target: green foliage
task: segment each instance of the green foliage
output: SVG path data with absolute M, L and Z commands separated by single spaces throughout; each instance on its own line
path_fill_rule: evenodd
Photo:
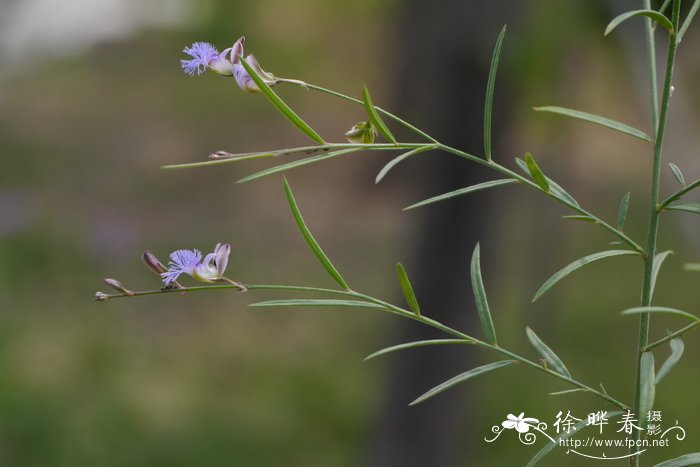
M 418 301 L 415 295 L 414 291 L 407 274 L 402 264 L 399 262 L 396 266 L 396 271 L 400 286 L 407 303 L 413 312 L 418 316 L 420 316 L 420 309 Z
M 637 252 L 626 250 L 608 250 L 583 257 L 571 263 L 560 270 L 550 277 L 541 287 L 536 293 L 532 301 L 537 301 L 541 296 L 562 279 L 578 269 L 591 263 L 599 260 L 615 256 L 632 255 L 638 256 Z
M 492 139 L 491 135 L 493 98 L 497 71 L 502 46 L 507 27 L 504 25 L 497 39 L 494 49 L 489 71 L 485 101 L 484 120 L 484 145 L 485 155 L 488 161 L 492 159 Z
M 664 378 L 679 361 L 684 351 L 684 344 L 682 339 L 678 338 L 675 338 L 669 341 L 671 353 L 667 359 L 662 365 L 659 370 L 656 374 L 655 379 L 655 385 L 658 385 L 660 381 Z
M 673 23 L 665 16 L 657 11 L 651 10 L 634 10 L 636 11 L 631 11 L 621 14 L 612 20 L 605 29 L 605 35 L 607 35 L 623 22 L 628 19 L 637 16 L 644 16 L 652 20 L 669 31 L 671 34 L 675 34 Z
M 576 119 L 589 122 L 639 138 L 648 142 L 653 142 L 652 138 L 642 131 L 632 127 L 610 119 L 589 113 L 557 106 L 542 106 L 533 108 L 538 111 L 555 113 Z
M 533 346 L 547 362 L 551 368 L 558 373 L 568 378 L 572 377 L 569 371 L 559 357 L 552 351 L 550 347 L 545 344 L 530 327 L 526 327 L 526 332 L 528 339 Z
M 450 388 L 482 374 L 499 368 L 513 364 L 518 362 L 512 360 L 505 360 L 474 368 L 458 375 L 434 387 L 410 403 L 410 405 L 415 405 L 425 401 Z
M 382 136 L 388 141 L 394 144 L 398 143 L 391 132 L 379 115 L 373 103 L 366 85 L 363 89 L 363 101 L 365 109 L 370 120 L 373 125 Z
M 344 289 L 349 289 L 348 285 L 326 255 L 307 227 L 301 214 L 293 194 L 286 178 L 284 181 L 284 189 L 286 197 L 296 223 L 305 240 L 315 256 L 331 277 Z
M 240 62 L 258 87 L 263 95 L 271 102 L 273 106 L 295 126 L 302 132 L 320 144 L 325 144 L 324 140 L 283 101 L 258 74 L 254 68 L 248 64 L 243 58 Z
M 493 344 L 497 344 L 496 332 L 493 324 L 482 277 L 480 262 L 480 246 L 478 242 L 474 249 L 471 262 L 471 280 L 474 297 L 482 328 L 489 343 Z

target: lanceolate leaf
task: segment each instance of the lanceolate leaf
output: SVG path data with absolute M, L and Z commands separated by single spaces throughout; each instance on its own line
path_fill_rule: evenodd
M 571 374 L 561 360 L 536 334 L 530 327 L 526 327 L 526 333 L 530 342 L 533 346 L 547 362 L 552 370 L 571 379 Z
M 480 247 L 478 242 L 473 253 L 471 264 L 471 279 L 473 291 L 477 309 L 483 330 L 488 342 L 495 345 L 497 341 L 495 329 L 492 320 L 485 290 L 482 277 L 480 263 Z
M 525 156 L 525 161 L 527 165 L 529 172 L 531 176 L 535 182 L 543 191 L 548 192 L 550 189 L 549 184 L 547 179 L 539 167 L 530 153 L 528 152 Z
M 579 206 L 578 202 L 565 190 L 559 185 L 550 178 L 546 176 L 545 178 L 548 183 L 550 188 L 550 192 L 559 198 L 575 206 Z M 528 175 L 530 174 L 529 169 L 527 163 L 523 160 L 519 158 L 515 158 L 516 163 L 523 172 Z
M 284 181 L 284 188 L 286 197 L 296 223 L 307 243 L 318 260 L 334 280 L 345 290 L 349 290 L 349 287 L 340 274 L 333 265 L 330 260 L 321 248 L 309 230 L 304 221 L 290 187 L 286 179 Z
M 351 300 L 323 299 L 286 299 L 282 300 L 273 300 L 253 303 L 248 306 L 257 307 L 332 307 L 353 307 L 376 308 L 384 308 L 383 306 L 373 303 L 361 301 Z
M 325 143 L 323 139 L 286 104 L 261 78 L 257 73 L 254 68 L 250 66 L 245 59 L 240 59 L 240 62 L 262 93 L 277 109 L 284 116 L 301 131 L 314 140 L 321 144 Z
M 426 147 L 422 147 L 413 149 L 398 156 L 393 159 L 386 164 L 380 171 L 376 177 L 375 183 L 379 183 L 394 166 L 406 159 L 416 154 L 430 150 L 436 148 L 433 146 Z
M 612 129 L 644 140 L 652 143 L 652 138 L 642 131 L 614 120 L 585 112 L 580 111 L 557 106 L 542 106 L 540 107 L 535 107 L 534 110 L 539 111 L 551 112 L 592 123 Z
M 634 10 L 622 14 L 616 17 L 610 22 L 606 28 L 604 35 L 608 35 L 613 30 L 620 24 L 626 20 L 635 16 L 644 16 L 650 18 L 661 26 L 668 30 L 671 34 L 675 34 L 673 25 L 670 19 L 657 11 L 653 10 Z
M 618 214 L 617 221 L 619 230 L 622 230 L 624 226 L 628 210 L 631 194 L 630 192 L 627 192 L 622 199 L 618 209 Z
M 684 344 L 681 338 L 675 338 L 670 340 L 669 344 L 671 349 L 671 354 L 667 359 L 662 365 L 658 372 L 656 373 L 655 384 L 659 385 L 658 384 L 670 371 L 679 361 L 684 351 Z
M 593 218 L 589 216 L 581 215 L 565 215 L 561 218 L 568 220 L 573 220 L 587 222 L 592 223 L 596 223 L 596 219 Z
M 652 410 L 655 397 L 655 378 L 654 357 L 652 352 L 644 352 L 641 357 L 640 364 L 640 397 L 639 401 L 640 423 L 642 428 L 646 428 L 648 421 L 645 415 Z
M 389 353 L 401 350 L 433 345 L 451 345 L 472 344 L 473 341 L 465 339 L 436 339 L 434 340 L 428 340 L 416 341 L 397 345 L 385 348 L 371 354 L 364 359 L 364 361 Z
M 700 318 L 686 311 L 680 310 L 674 308 L 657 306 L 648 306 L 646 307 L 636 307 L 627 309 L 621 312 L 622 315 L 628 315 L 646 313 L 655 313 L 670 314 L 678 316 L 684 317 L 692 321 L 696 321 L 700 320 Z
M 387 141 L 396 144 L 397 142 L 393 135 L 381 118 L 375 108 L 372 101 L 367 87 L 364 87 L 363 92 L 363 101 L 365 109 L 371 122 L 377 130 Z
M 403 210 L 408 210 L 434 203 L 445 200 L 461 196 L 470 193 L 503 185 L 518 183 L 517 180 L 511 179 L 500 179 L 482 183 L 475 185 L 459 189 L 433 197 L 407 207 Z
M 492 111 L 493 97 L 495 85 L 495 80 L 497 72 L 502 44 L 503 42 L 506 31 L 506 26 L 504 25 L 497 39 L 493 54 L 489 72 L 485 101 L 484 122 L 484 143 L 485 153 L 487 160 L 491 160 L 492 152 L 491 143 Z
M 561 441 L 568 439 L 580 433 L 580 431 L 584 429 L 588 426 L 590 426 L 588 420 L 585 419 L 572 426 L 571 431 L 563 431 L 554 438 L 554 442 L 549 442 L 539 451 L 535 455 L 528 463 L 526 467 L 533 467 L 539 463 L 546 455 L 559 446 Z M 608 412 L 606 418 L 611 419 L 624 413 L 621 411 L 615 411 L 613 412 Z
M 655 255 L 653 262 L 651 274 L 650 297 L 653 297 L 654 292 L 657 278 L 660 270 L 663 263 L 669 255 L 673 253 L 673 251 L 668 250 Z
M 402 291 L 407 303 L 413 312 L 418 316 L 420 316 L 420 308 L 418 302 L 407 274 L 402 264 L 399 262 L 396 266 L 397 275 Z
M 678 37 L 678 42 L 680 42 L 685 34 L 693 19 L 696 14 L 700 8 L 700 0 L 695 0 L 682 25 L 679 30 Z
M 460 374 L 431 389 L 409 404 L 410 405 L 415 405 L 424 401 L 458 384 L 468 380 L 483 373 L 497 369 L 517 362 L 514 360 L 505 360 L 497 362 L 475 368 Z
M 586 265 L 604 258 L 627 255 L 639 255 L 638 252 L 630 250 L 608 250 L 605 251 L 586 256 L 571 263 L 550 277 L 537 292 L 533 298 L 533 302 L 538 299 L 555 284 L 568 275 L 578 269 Z
M 286 171 L 298 167 L 318 162 L 338 156 L 363 150 L 365 148 L 349 148 L 301 159 L 269 168 L 245 177 L 237 181 L 237 183 L 243 183 L 257 179 L 266 176 Z
M 676 203 L 665 206 L 664 209 L 669 210 L 674 210 L 690 212 L 696 214 L 700 214 L 700 204 L 696 203 Z
M 681 467 L 692 466 L 700 464 L 700 452 L 688 454 L 669 460 L 663 462 L 655 465 L 655 467 Z
M 669 163 L 669 167 L 674 177 L 678 182 L 681 186 L 685 186 L 685 180 L 682 172 L 680 168 L 676 165 L 672 163 Z

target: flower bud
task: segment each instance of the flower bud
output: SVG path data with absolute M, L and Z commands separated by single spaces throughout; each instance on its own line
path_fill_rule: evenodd
M 124 294 L 129 295 L 133 295 L 133 292 L 127 289 L 117 280 L 113 278 L 105 278 L 104 283 L 110 287 Z
M 370 121 L 362 121 L 354 125 L 349 131 L 345 133 L 345 136 L 349 142 L 359 144 L 373 144 L 376 136 L 376 131 Z
M 97 301 L 105 301 L 109 300 L 110 296 L 109 295 L 99 291 L 95 293 L 94 300 Z
M 143 251 L 142 258 L 147 267 L 152 270 L 155 274 L 159 276 L 163 273 L 167 271 L 167 269 L 157 258 L 154 254 L 149 251 Z

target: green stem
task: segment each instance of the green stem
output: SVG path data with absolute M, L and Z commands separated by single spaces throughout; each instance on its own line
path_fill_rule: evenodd
M 582 215 L 590 217 L 600 226 L 643 255 L 645 250 L 638 244 L 623 232 L 581 207 L 557 196 L 550 191 L 544 191 L 540 186 L 523 176 L 493 161 L 488 161 L 465 152 L 439 143 L 438 148 L 492 169 L 520 182 L 523 185 L 545 194 L 545 195 Z
M 385 115 L 424 138 L 433 143 L 437 143 L 439 142 L 423 131 L 411 124 L 392 113 L 385 110 L 377 106 L 374 106 L 377 111 Z M 311 84 L 307 84 L 303 87 L 313 90 L 328 94 L 360 105 L 364 105 L 363 101 L 323 87 Z
M 629 406 L 619 401 L 604 393 L 590 387 L 578 381 L 563 375 L 543 366 L 539 363 L 532 361 L 503 348 L 497 345 L 490 344 L 463 333 L 439 322 L 424 315 L 417 315 L 409 311 L 370 296 L 351 291 L 350 295 L 356 298 L 363 299 L 390 309 L 393 312 L 414 320 L 464 340 L 468 340 L 473 344 L 493 351 L 501 354 L 546 374 L 552 376 L 578 388 L 582 389 L 624 410 L 629 410 Z
M 656 55 L 655 40 L 653 22 L 650 18 L 645 18 L 645 34 L 647 50 L 647 57 L 649 64 L 649 77 L 651 100 L 651 104 L 653 127 L 654 133 L 658 132 L 658 115 L 659 111 L 658 106 L 658 83 L 657 74 Z M 644 9 L 651 9 L 650 0 L 643 0 Z
M 700 326 L 700 321 L 696 321 L 670 334 L 665 337 L 654 342 L 641 349 L 645 352 L 647 352 L 667 342 L 688 332 L 693 330 L 699 326 Z
M 596 390 L 584 384 L 546 368 L 539 364 L 500 347 L 479 340 L 423 315 L 419 315 L 379 299 L 351 290 L 341 290 L 302 286 L 242 284 L 247 290 L 281 290 L 326 293 L 345 296 L 359 299 L 382 306 L 388 312 L 417 321 L 463 340 L 468 340 L 472 344 L 494 351 L 563 381 L 603 399 L 620 408 L 627 410 L 628 406 L 606 394 Z M 218 289 L 240 289 L 240 285 L 228 284 L 188 287 L 168 289 L 158 289 L 125 293 L 111 294 L 98 293 L 95 300 L 106 301 L 111 299 L 175 293 L 186 293 Z
M 659 225 L 659 208 L 660 174 L 663 144 L 667 117 L 670 100 L 671 88 L 677 43 L 677 37 L 670 33 L 662 99 L 656 134 L 654 146 L 652 173 L 652 182 L 649 206 L 650 217 L 646 250 L 644 258 L 644 271 L 641 306 L 650 306 L 652 294 L 654 257 L 656 253 Z M 638 417 L 643 415 L 639 413 L 641 397 L 641 358 L 648 343 L 650 320 L 650 313 L 645 313 L 640 316 L 638 340 L 637 368 L 635 378 L 635 401 L 634 410 Z M 680 7 L 680 0 L 673 0 L 673 17 L 674 32 L 678 30 Z M 639 466 L 639 456 L 633 456 L 632 466 Z M 641 439 L 641 432 L 637 431 L 635 435 L 636 440 Z
M 659 206 L 659 210 L 660 210 L 667 206 L 672 202 L 679 199 L 687 193 L 696 188 L 700 185 L 700 179 L 699 179 L 680 190 L 672 195 L 662 202 Z

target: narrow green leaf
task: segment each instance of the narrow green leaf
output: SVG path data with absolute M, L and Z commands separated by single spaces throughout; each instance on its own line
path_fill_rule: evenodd
M 674 252 L 670 250 L 669 250 L 656 254 L 653 261 L 651 274 L 650 295 L 650 301 L 653 295 L 655 288 L 657 278 L 660 270 L 663 263 L 669 255 Z
M 634 10 L 619 15 L 612 20 L 605 29 L 604 35 L 608 35 L 613 30 L 621 23 L 630 18 L 637 16 L 644 16 L 649 18 L 661 26 L 668 30 L 671 34 L 675 34 L 673 24 L 666 16 L 654 10 Z
M 574 388 L 576 389 L 572 389 L 559 391 L 549 393 L 549 395 L 555 396 L 560 395 L 571 394 L 569 393 L 584 392 L 588 390 L 581 388 Z
M 412 156 L 420 153 L 429 150 L 435 149 L 435 146 L 429 146 L 427 147 L 421 147 L 413 149 L 398 156 L 393 159 L 386 164 L 380 171 L 376 177 L 375 182 L 377 184 L 386 176 L 389 171 L 399 163 L 408 158 Z
M 686 184 L 683 174 L 680 168 L 676 165 L 672 163 L 669 163 L 669 167 L 674 177 L 678 182 L 681 186 L 685 186 Z
M 286 104 L 262 79 L 246 60 L 241 59 L 240 62 L 262 93 L 273 105 L 284 116 L 301 131 L 314 140 L 321 144 L 325 143 L 323 139 Z
M 696 0 L 693 4 L 681 27 L 680 26 L 678 37 L 678 42 L 680 43 L 692 21 L 694 17 L 700 8 L 700 0 Z
M 590 425 L 587 419 L 585 419 L 573 425 L 571 431 L 563 431 L 554 438 L 554 442 L 549 442 L 539 451 L 535 455 L 528 463 L 526 467 L 533 467 L 539 463 L 543 458 L 560 445 L 561 441 L 568 439 L 580 433 L 584 429 Z M 624 413 L 621 411 L 614 411 L 612 412 L 608 412 L 606 418 L 611 419 Z
M 700 203 L 674 203 L 664 207 L 665 210 L 675 210 L 689 212 L 697 214 L 700 214 Z
M 318 260 L 334 280 L 345 290 L 349 290 L 349 287 L 345 281 L 326 255 L 309 230 L 304 221 L 288 182 L 285 177 L 284 182 L 284 188 L 286 197 L 296 223 L 304 238 L 307 243 Z
M 497 39 L 493 53 L 488 78 L 485 102 L 484 121 L 484 143 L 485 153 L 487 160 L 491 160 L 492 156 L 492 143 L 491 139 L 492 119 L 492 108 L 495 82 L 502 45 L 506 31 L 506 26 L 504 25 Z
M 534 110 L 554 113 L 585 121 L 605 127 L 642 139 L 649 142 L 653 141 L 651 137 L 644 132 L 635 128 L 617 121 L 596 115 L 585 112 L 557 106 L 543 106 L 539 107 L 535 107 Z
M 645 415 L 652 410 L 655 397 L 655 379 L 654 356 L 652 352 L 644 352 L 641 357 L 640 364 L 640 395 L 639 404 L 640 422 L 642 429 L 646 428 L 648 421 Z
M 427 199 L 404 208 L 404 210 L 408 210 L 457 197 L 474 192 L 499 186 L 509 184 L 518 183 L 517 180 L 511 179 L 500 179 L 498 180 L 494 180 L 463 188 L 446 193 Z
M 631 194 L 631 192 L 627 192 L 623 197 L 619 206 L 618 211 L 617 221 L 618 229 L 622 230 L 624 226 L 628 210 Z
M 497 344 L 496 332 L 493 324 L 489 307 L 482 277 L 480 263 L 480 245 L 477 243 L 472 255 L 471 266 L 471 277 L 472 287 L 477 309 L 483 330 L 488 342 L 495 345 Z
M 410 342 L 389 347 L 382 349 L 367 356 L 364 360 L 366 361 L 376 357 L 400 350 L 415 348 L 424 346 L 439 345 L 450 345 L 473 344 L 473 341 L 465 339 L 435 339 L 433 340 L 425 340 Z
M 546 192 L 550 191 L 550 187 L 546 177 L 532 157 L 531 153 L 527 152 L 525 156 L 525 160 L 530 174 L 533 179 L 542 190 Z
M 514 360 L 503 360 L 472 369 L 458 375 L 434 387 L 413 401 L 409 405 L 415 405 L 424 401 L 456 385 L 486 372 L 491 371 L 511 364 L 518 363 Z
M 561 360 L 536 334 L 530 327 L 526 327 L 526 333 L 529 340 L 532 345 L 537 351 L 547 362 L 552 370 L 571 379 L 571 374 Z
M 581 215 L 565 215 L 561 218 L 568 220 L 573 220 L 587 222 L 592 223 L 596 223 L 596 219 L 593 218 L 589 216 Z
M 683 467 L 696 465 L 700 464 L 700 452 L 697 452 L 684 455 L 677 458 L 671 459 L 655 465 L 655 467 Z
M 365 109 L 371 122 L 380 134 L 388 141 L 394 144 L 398 144 L 393 135 L 381 118 L 372 102 L 369 92 L 366 85 L 363 90 L 363 101 Z
M 683 270 L 694 272 L 700 272 L 700 263 L 686 263 L 683 268 L 685 269 Z
M 675 338 L 670 340 L 669 344 L 671 349 L 671 354 L 667 359 L 662 365 L 659 370 L 656 374 L 655 380 L 655 384 L 658 385 L 659 383 L 670 371 L 679 361 L 684 351 L 684 344 L 681 338 Z
M 314 163 L 346 154 L 360 151 L 365 148 L 350 148 L 301 159 L 269 168 L 255 173 L 238 180 L 237 183 L 245 183 L 266 176 L 287 171 L 295 168 Z
M 579 259 L 571 263 L 560 270 L 550 277 L 541 287 L 537 292 L 532 300 L 533 302 L 537 300 L 554 285 L 569 274 L 586 265 L 599 260 L 610 257 L 626 255 L 639 255 L 638 252 L 630 250 L 609 250 L 592 254 Z
M 383 306 L 373 303 L 363 301 L 330 299 L 284 299 L 282 300 L 272 300 L 253 303 L 248 306 L 255 307 L 295 307 L 299 306 L 310 307 L 353 307 L 376 308 L 384 308 Z
M 700 318 L 686 311 L 680 310 L 674 308 L 657 306 L 648 306 L 646 307 L 635 307 L 627 309 L 621 312 L 622 315 L 627 315 L 647 313 L 655 313 L 672 314 L 677 316 L 681 316 L 689 319 L 693 321 L 698 321 Z
M 396 270 L 398 279 L 404 296 L 407 303 L 411 309 L 417 316 L 421 316 L 419 305 L 412 286 L 409 279 L 407 274 L 402 264 L 399 261 L 396 266 Z
M 565 190 L 559 185 L 550 178 L 545 176 L 545 178 L 550 187 L 550 192 L 556 196 L 560 199 L 568 203 L 578 207 L 579 205 L 577 201 Z M 519 158 L 515 158 L 516 163 L 519 167 L 526 175 L 530 175 L 529 169 L 527 163 L 523 160 Z

